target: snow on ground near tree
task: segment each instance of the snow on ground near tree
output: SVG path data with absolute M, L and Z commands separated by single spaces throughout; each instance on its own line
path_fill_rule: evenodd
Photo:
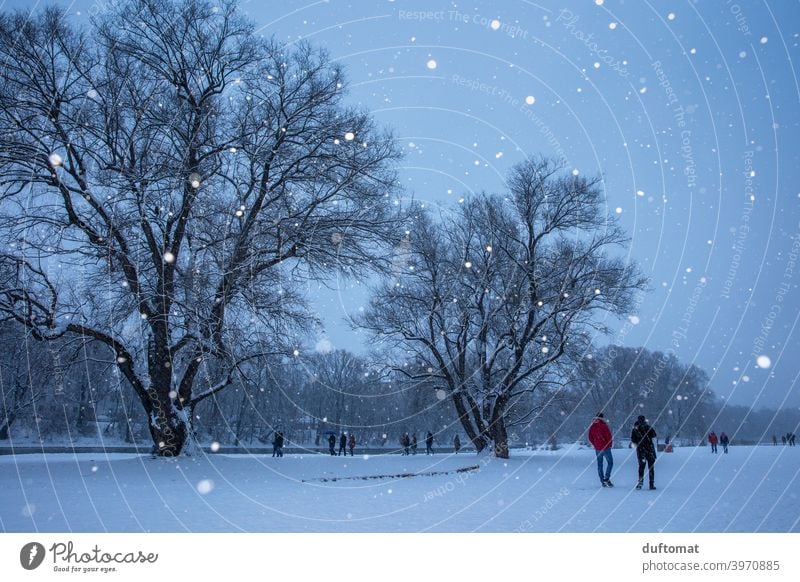
M 426 531 L 653 532 L 657 531 L 742 532 L 800 532 L 800 447 L 731 447 L 731 454 L 712 455 L 707 447 L 678 449 L 672 454 L 661 454 L 656 465 L 656 491 L 634 491 L 636 462 L 631 449 L 615 450 L 614 489 L 599 488 L 594 452 L 577 446 L 558 451 L 516 452 L 509 461 L 471 454 L 402 457 L 398 455 L 332 457 L 325 455 L 288 456 L 281 459 L 266 456 L 222 455 L 166 460 L 126 454 L 37 454 L 0 457 L 0 527 L 7 532 L 129 532 L 146 531 L 169 532 L 419 532 Z M 479 471 L 404 478 L 320 480 L 325 479 L 455 470 L 477 464 Z

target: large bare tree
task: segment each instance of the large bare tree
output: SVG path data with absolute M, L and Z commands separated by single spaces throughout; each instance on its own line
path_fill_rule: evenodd
M 635 265 L 629 264 L 612 251 L 627 240 L 613 219 L 605 215 L 603 197 L 597 180 L 564 174 L 560 165 L 546 159 L 530 159 L 513 168 L 508 181 L 509 193 L 504 196 L 477 195 L 440 221 L 421 215 L 407 242 L 406 267 L 396 270 L 396 277 L 378 289 L 361 323 L 389 346 L 400 347 L 407 358 L 423 363 L 410 371 L 406 365 L 397 367 L 416 379 L 431 381 L 448 395 L 467 434 L 479 452 L 491 442 L 496 456 L 508 457 L 508 421 L 525 422 L 535 410 L 519 410 L 532 402 L 531 393 L 558 385 L 568 375 L 558 369 L 563 356 L 582 350 L 590 333 L 604 333 L 603 314 L 624 315 L 632 308 L 635 293 L 646 285 Z
M 368 114 L 344 106 L 343 72 L 323 54 L 305 45 L 285 46 L 260 38 L 232 1 L 174 0 L 132 0 L 116 4 L 87 28 L 73 27 L 63 12 L 51 8 L 36 16 L 5 14 L 0 17 L 0 229 L 4 250 L 0 262 L 0 309 L 28 327 L 35 338 L 48 341 L 70 333 L 104 344 L 146 411 L 153 440 L 163 456 L 179 455 L 190 432 L 190 410 L 200 401 L 230 384 L 241 362 L 268 352 L 290 352 L 309 321 L 297 283 L 339 269 L 351 274 L 384 261 L 380 243 L 394 236 L 398 215 L 393 204 L 395 146 L 391 135 L 376 129 Z

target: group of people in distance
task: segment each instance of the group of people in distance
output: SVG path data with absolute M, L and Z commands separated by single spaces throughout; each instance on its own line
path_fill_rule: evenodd
M 418 446 L 418 442 L 416 434 L 410 437 L 408 433 L 404 433 L 400 438 L 400 444 L 402 449 L 401 454 L 404 455 L 417 454 Z M 431 431 L 428 431 L 425 438 L 426 450 L 426 455 L 433 455 L 433 448 L 434 437 Z
M 639 415 L 632 428 L 630 437 L 632 445 L 636 447 L 636 451 L 638 463 L 638 481 L 635 489 L 642 489 L 645 469 L 648 468 L 649 488 L 655 491 L 654 465 L 656 458 L 656 449 L 653 441 L 657 436 L 656 431 L 648 424 L 645 415 Z M 610 477 L 613 466 L 613 457 L 611 451 L 613 443 L 612 434 L 603 413 L 599 412 L 592 421 L 588 433 L 588 438 L 596 453 L 598 474 L 603 487 L 613 487 Z
M 722 445 L 724 454 L 728 454 L 728 449 L 729 439 L 728 435 L 723 431 L 718 437 L 714 431 L 711 431 L 708 436 L 708 441 L 711 447 L 712 454 L 716 454 L 718 451 L 717 443 Z
M 784 445 L 795 446 L 796 434 L 790 432 L 781 436 L 782 444 Z M 773 445 L 777 445 L 777 438 L 774 434 L 772 438 L 773 440 Z
M 349 437 L 346 432 L 342 432 L 338 440 L 334 432 L 328 436 L 329 452 L 331 456 L 347 456 L 347 450 L 349 447 L 350 455 L 354 457 L 354 451 L 356 444 L 356 439 L 354 433 L 350 432 Z M 400 438 L 400 442 L 403 455 L 417 454 L 418 444 L 416 435 L 410 436 L 405 432 Z M 275 431 L 272 442 L 273 448 L 273 457 L 283 457 L 283 448 L 285 439 L 282 431 Z M 426 450 L 426 455 L 432 455 L 434 438 L 432 432 L 428 431 L 425 438 Z M 458 435 L 456 435 L 453 442 L 455 453 L 459 452 L 461 445 Z M 338 453 L 336 448 L 337 442 L 339 442 Z
M 338 456 L 342 455 L 347 456 L 347 448 L 349 448 L 351 456 L 354 456 L 354 451 L 356 444 L 355 434 L 351 432 L 349 436 L 344 432 L 342 432 L 338 440 L 339 445 L 338 452 Z M 337 451 L 336 449 L 337 437 L 332 433 L 328 436 L 329 452 L 331 456 L 337 456 Z

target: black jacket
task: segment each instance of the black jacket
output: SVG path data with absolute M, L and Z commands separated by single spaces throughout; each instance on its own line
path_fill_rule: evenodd
M 656 458 L 656 450 L 653 441 L 657 436 L 656 432 L 650 425 L 645 422 L 641 422 L 637 421 L 634 425 L 631 434 L 631 442 L 636 445 L 638 456 Z

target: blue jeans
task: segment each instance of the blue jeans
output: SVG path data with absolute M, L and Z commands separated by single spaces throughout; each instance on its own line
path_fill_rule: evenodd
M 613 458 L 611 449 L 607 449 L 602 451 L 596 451 L 597 466 L 599 477 L 601 481 L 609 481 L 613 465 Z M 604 474 L 603 467 L 603 460 L 606 459 L 606 468 Z

